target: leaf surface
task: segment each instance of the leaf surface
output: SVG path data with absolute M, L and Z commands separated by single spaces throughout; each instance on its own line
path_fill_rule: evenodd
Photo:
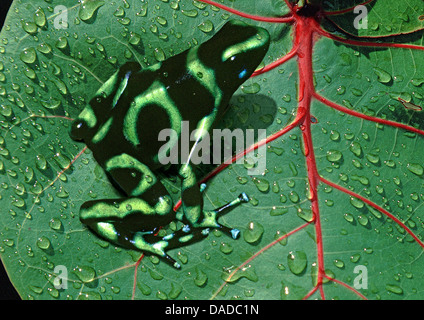
M 62 13 L 55 2 L 37 0 L 30 3 L 14 2 L 0 36 L 0 101 L 1 257 L 17 290 L 23 299 L 300 299 L 304 298 L 335 299 L 422 299 L 423 233 L 423 155 L 424 139 L 422 69 L 424 64 L 422 22 L 424 7 L 421 1 L 334 1 L 331 8 L 328 1 L 314 1 L 319 11 L 308 17 L 290 1 L 227 1 L 216 3 L 209 1 L 80 1 L 61 1 Z M 78 213 L 80 205 L 90 199 L 115 198 L 119 196 L 84 145 L 72 141 L 68 134 L 70 124 L 102 83 L 123 63 L 132 60 L 146 66 L 170 57 L 207 40 L 231 17 L 267 28 L 273 41 L 261 69 L 238 90 L 231 101 L 231 108 L 220 124 L 220 128 L 266 129 L 267 139 L 256 142 L 255 147 L 265 146 L 265 154 L 247 149 L 247 156 L 257 153 L 260 160 L 266 160 L 266 170 L 260 176 L 248 176 L 249 163 L 240 156 L 233 159 L 233 164 L 210 169 L 206 172 L 205 208 L 212 209 L 230 201 L 243 191 L 249 195 L 250 202 L 237 207 L 222 218 L 222 223 L 243 230 L 241 239 L 233 240 L 216 231 L 203 241 L 170 252 L 183 266 L 177 271 L 156 257 L 115 247 L 97 238 L 80 223 Z M 355 30 L 353 8 L 360 4 L 368 7 L 368 30 Z M 177 202 L 179 197 L 178 181 L 164 180 Z M 56 289 L 59 277 L 68 285 L 66 289 Z

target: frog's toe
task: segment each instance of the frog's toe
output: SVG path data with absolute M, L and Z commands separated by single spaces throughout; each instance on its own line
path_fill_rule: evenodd
M 243 192 L 238 196 L 238 200 L 239 198 L 240 202 L 244 202 L 245 203 L 249 202 L 249 198 L 247 194 L 244 192 Z
M 164 257 L 167 261 L 171 265 L 175 268 L 177 269 L 181 269 L 181 265 L 174 259 L 172 257 L 165 253 L 164 256 Z
M 206 183 L 202 183 L 201 185 L 200 183 L 199 189 L 200 187 L 200 191 L 203 192 L 206 188 L 207 184 L 206 186 Z
M 238 239 L 240 236 L 240 230 L 238 229 L 233 228 L 235 229 L 231 229 L 230 234 L 231 232 L 231 237 L 234 239 Z
M 219 223 L 217 228 L 233 238 L 234 239 L 238 239 L 240 236 L 240 230 L 235 228 L 230 228 L 226 226 L 220 224 Z

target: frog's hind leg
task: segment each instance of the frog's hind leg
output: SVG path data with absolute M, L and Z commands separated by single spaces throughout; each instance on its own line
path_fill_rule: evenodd
M 149 205 L 145 200 L 138 197 L 125 198 L 121 199 L 109 199 L 89 201 L 83 204 L 80 211 L 80 220 L 102 238 L 118 245 L 129 249 L 152 253 L 165 258 L 168 260 L 173 260 L 165 253 L 168 243 L 166 239 L 162 239 L 154 236 L 159 226 L 166 225 L 175 218 L 172 208 L 172 202 L 169 196 L 163 196 L 159 202 L 154 206 Z
M 198 188 L 193 179 L 194 174 L 189 166 L 185 166 L 186 174 L 184 178 L 182 188 L 183 189 L 182 198 L 183 212 L 176 215 L 177 219 L 185 223 L 186 222 L 194 228 L 216 228 L 223 231 L 234 239 L 238 239 L 240 232 L 238 229 L 228 227 L 218 223 L 218 218 L 228 209 L 242 203 L 246 203 L 250 200 L 245 193 L 241 193 L 237 198 L 221 207 L 211 211 L 207 211 L 203 210 L 203 198 L 202 193 L 206 188 L 206 184 L 202 183 Z M 185 193 L 186 190 L 193 191 Z M 194 200 L 189 198 L 195 198 L 195 202 Z
M 136 246 L 140 247 L 144 246 L 146 242 L 149 243 L 154 243 L 155 248 L 160 250 L 164 253 L 162 256 L 165 260 L 176 268 L 180 268 L 179 263 L 175 261 L 172 257 L 165 253 L 165 249 L 169 250 L 190 244 L 198 241 L 202 239 L 207 237 L 209 233 L 209 228 L 202 229 L 198 228 L 192 229 L 186 224 L 183 228 L 175 232 L 162 237 L 156 235 L 157 232 L 151 233 L 148 235 L 140 233 L 134 237 L 134 241 Z
M 167 225 L 175 218 L 172 200 L 167 190 L 148 167 L 130 155 L 122 154 L 108 160 L 104 166 L 110 178 L 129 197 L 118 199 L 109 199 L 90 201 L 83 204 L 80 211 L 80 220 L 101 237 L 111 242 L 126 248 L 155 254 L 164 258 L 177 268 L 179 264 L 164 251 L 169 246 L 168 239 L 154 236 L 159 227 Z

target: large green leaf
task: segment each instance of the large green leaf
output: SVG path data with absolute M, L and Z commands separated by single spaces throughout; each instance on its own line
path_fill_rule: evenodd
M 424 96 L 422 70 L 424 64 L 422 23 L 424 12 L 422 1 L 367 1 L 369 30 L 355 30 L 353 7 L 365 1 L 307 1 L 322 9 L 307 18 L 289 1 L 265 1 L 246 0 L 224 1 L 214 6 L 199 1 L 131 0 L 112 2 L 101 1 L 39 0 L 29 2 L 15 0 L 0 35 L 0 150 L 1 258 L 17 291 L 25 299 L 210 299 L 285 299 L 318 298 L 421 299 L 423 255 L 423 170 L 424 125 L 421 107 Z M 251 200 L 223 216 L 222 223 L 242 229 L 242 239 L 233 240 L 216 231 L 203 241 L 169 252 L 182 263 L 182 270 L 176 270 L 156 257 L 147 255 L 138 263 L 142 253 L 115 247 L 94 236 L 78 220 L 78 211 L 81 204 L 93 198 L 113 198 L 119 196 L 87 149 L 68 138 L 70 120 L 77 115 L 100 85 L 123 63 L 132 59 L 145 66 L 170 57 L 209 38 L 229 19 L 234 17 L 267 28 L 273 40 L 264 65 L 282 58 L 284 64 L 250 79 L 236 93 L 220 127 L 266 129 L 266 169 L 261 176 L 248 176 L 249 163 L 229 165 L 209 179 L 205 196 L 206 208 L 218 207 L 245 191 Z M 177 181 L 164 180 L 177 201 L 179 188 Z M 63 276 L 67 270 L 66 289 L 55 289 L 57 276 Z M 286 18 L 270 20 L 262 17 L 281 17 L 291 13 L 296 24 L 287 24 Z M 304 42 L 315 27 L 313 47 Z M 360 284 L 367 287 L 357 287 L 357 276 L 362 276 Z

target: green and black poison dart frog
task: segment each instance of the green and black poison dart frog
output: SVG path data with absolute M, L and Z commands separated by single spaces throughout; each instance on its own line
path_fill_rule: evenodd
M 235 200 L 213 211 L 204 211 L 202 192 L 205 186 L 199 187 L 194 168 L 189 159 L 176 167 L 182 183 L 182 213 L 174 213 L 172 201 L 167 191 L 157 177 L 157 173 L 166 167 L 159 160 L 159 151 L 164 142 L 158 141 L 158 133 L 165 128 L 169 128 L 180 134 L 183 121 L 198 129 L 196 139 L 190 147 L 192 151 L 205 134 L 211 130 L 215 122 L 223 113 L 227 107 L 230 99 L 239 86 L 248 79 L 263 59 L 269 47 L 270 37 L 265 29 L 249 25 L 235 19 L 226 23 L 212 38 L 200 45 L 189 49 L 162 62 L 143 69 L 135 62 L 126 63 L 100 87 L 95 96 L 74 121 L 71 130 L 71 137 L 75 140 L 85 142 L 100 166 L 104 169 L 112 183 L 125 194 L 127 198 L 98 200 L 85 202 L 80 209 L 80 220 L 102 238 L 123 247 L 159 255 L 177 268 L 181 267 L 166 251 L 207 236 L 210 228 L 217 228 L 235 238 L 239 237 L 239 230 L 229 228 L 218 223 L 218 216 L 224 209 L 249 200 L 244 192 Z M 157 235 L 158 229 L 176 219 L 184 222 L 184 228 L 163 237 Z

